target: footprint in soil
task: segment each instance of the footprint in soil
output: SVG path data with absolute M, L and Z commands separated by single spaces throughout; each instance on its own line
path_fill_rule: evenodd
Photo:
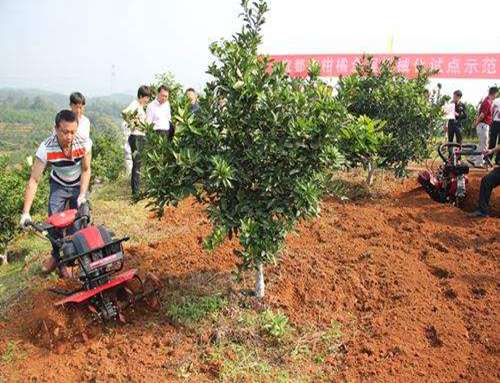
M 486 296 L 487 293 L 485 289 L 484 288 L 474 287 L 472 289 L 471 287 L 471 292 L 475 298 L 480 299 Z
M 449 288 L 444 291 L 444 296 L 449 299 L 455 299 L 457 298 L 457 294 L 454 289 L 450 288 Z
M 453 278 L 453 273 L 443 268 L 442 268 L 435 266 L 430 266 L 430 273 L 436 277 L 440 279 L 444 279 Z
M 448 253 L 450 252 L 448 248 L 443 244 L 439 242 L 431 242 L 430 245 L 435 249 L 439 251 L 444 253 Z
M 432 347 L 440 347 L 444 344 L 443 343 L 439 337 L 439 336 L 436 329 L 433 325 L 430 325 L 425 328 L 425 335 L 427 339 Z

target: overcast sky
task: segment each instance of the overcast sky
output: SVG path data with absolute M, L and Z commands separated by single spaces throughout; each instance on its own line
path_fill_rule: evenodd
M 134 92 L 139 84 L 149 83 L 155 73 L 170 70 L 183 85 L 201 88 L 207 79 L 205 72 L 210 59 L 208 44 L 222 37 L 228 37 L 240 28 L 239 14 L 240 0 L 79 0 L 0 0 L 0 87 L 21 87 L 38 88 L 66 93 L 77 89 L 88 95 L 101 95 L 113 92 Z M 399 1 L 377 0 L 338 1 L 332 0 L 269 0 L 270 10 L 264 32 L 263 53 L 287 54 L 298 53 L 386 53 L 389 39 L 393 35 L 393 51 L 404 53 L 495 53 L 500 52 L 500 0 L 485 0 L 467 3 L 444 0 Z M 465 100 L 476 101 L 495 80 L 442 80 L 447 93 L 461 87 Z

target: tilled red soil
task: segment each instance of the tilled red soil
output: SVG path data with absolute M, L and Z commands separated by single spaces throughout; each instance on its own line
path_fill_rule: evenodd
M 301 224 L 296 233 L 289 236 L 286 248 L 278 266 L 268 268 L 266 304 L 287 314 L 292 324 L 323 327 L 335 320 L 342 324 L 343 363 L 335 376 L 327 377 L 327 381 L 380 382 L 500 382 L 499 333 L 500 194 L 498 189 L 492 198 L 494 218 L 475 220 L 456 208 L 435 203 L 411 180 L 398 187 L 391 197 L 344 203 L 333 199 L 324 201 L 321 218 Z M 152 313 L 139 309 L 130 315 L 130 324 L 101 327 L 87 335 L 72 329 L 79 318 L 44 313 L 40 308 L 51 302 L 50 294 L 42 291 L 31 295 L 10 311 L 8 320 L 0 324 L 0 354 L 6 350 L 9 342 L 15 342 L 25 355 L 8 363 L 0 363 L 0 371 L 7 381 L 177 381 L 174 370 L 200 350 L 197 340 L 189 330 L 174 326 L 161 313 Z M 214 276 L 229 275 L 238 261 L 232 254 L 236 241 L 226 243 L 214 253 L 205 253 L 201 247 L 201 238 L 209 232 L 210 227 L 201 207 L 192 200 L 186 200 L 175 209 L 169 208 L 161 223 L 166 239 L 148 246 L 128 248 L 132 263 L 160 276 L 168 287 L 187 289 L 197 286 L 198 292 L 209 291 Z M 50 316 L 60 338 L 56 345 L 47 348 L 32 332 L 39 327 L 39 318 Z M 479 183 L 479 174 L 471 176 L 471 199 L 465 209 L 473 209 Z M 210 381 L 215 378 L 210 374 L 195 381 Z

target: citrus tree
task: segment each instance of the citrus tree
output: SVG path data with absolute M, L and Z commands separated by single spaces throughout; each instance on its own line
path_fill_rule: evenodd
M 381 131 L 393 138 L 389 144 L 383 146 L 379 156 L 384 159 L 379 165 L 384 167 L 393 166 L 399 175 L 404 174 L 409 161 L 424 159 L 429 155 L 428 144 L 435 131 L 442 127 L 441 112 L 440 105 L 429 102 L 425 90 L 430 77 L 434 72 L 419 66 L 416 78 L 408 78 L 397 71 L 397 59 L 383 61 L 376 72 L 372 67 L 372 57 L 364 57 L 357 65 L 354 73 L 339 80 L 337 97 L 355 117 L 364 115 L 376 120 L 386 121 Z
M 390 133 L 385 133 L 383 129 L 385 125 L 385 121 L 373 120 L 368 117 L 364 116 L 354 117 L 350 116 L 350 121 L 344 125 L 340 131 L 339 138 L 339 147 L 342 153 L 346 158 L 346 164 L 350 166 L 358 166 L 360 164 L 368 170 L 367 184 L 370 185 L 373 183 L 374 170 L 387 159 L 382 156 L 386 147 L 392 144 L 392 137 Z
M 201 110 L 195 115 L 189 114 L 187 106 L 179 108 L 174 115 L 177 131 L 172 142 L 159 142 L 148 137 L 146 141 L 146 156 L 144 169 L 145 197 L 150 199 L 157 212 L 162 215 L 165 204 L 175 204 L 188 195 L 193 195 L 206 204 L 208 213 L 214 228 L 212 234 L 204 241 L 206 248 L 213 249 L 227 237 L 238 236 L 241 247 L 236 253 L 241 258 L 241 268 L 254 268 L 256 272 L 256 296 L 264 296 L 264 265 L 275 261 L 284 243 L 285 236 L 299 219 L 318 215 L 319 203 L 325 181 L 325 172 L 338 164 L 341 157 L 337 148 L 336 136 L 345 115 L 344 108 L 331 95 L 331 91 L 319 78 L 319 64 L 310 64 L 308 79 L 293 79 L 288 76 L 284 63 L 271 63 L 269 58 L 258 54 L 264 17 L 268 9 L 265 0 L 259 0 L 249 4 L 248 0 L 242 0 L 244 27 L 229 40 L 224 40 L 210 45 L 210 50 L 217 60 L 207 68 L 212 80 L 207 84 L 200 101 Z

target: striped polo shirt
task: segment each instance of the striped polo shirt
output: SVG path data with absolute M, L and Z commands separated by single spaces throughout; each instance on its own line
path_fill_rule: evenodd
M 51 171 L 50 175 L 53 180 L 61 185 L 70 187 L 79 186 L 82 168 L 82 161 L 86 153 L 91 152 L 92 143 L 90 138 L 81 136 L 77 133 L 73 139 L 70 157 L 66 157 L 57 139 L 56 133 L 40 144 L 35 156 L 46 165 L 51 165 Z

